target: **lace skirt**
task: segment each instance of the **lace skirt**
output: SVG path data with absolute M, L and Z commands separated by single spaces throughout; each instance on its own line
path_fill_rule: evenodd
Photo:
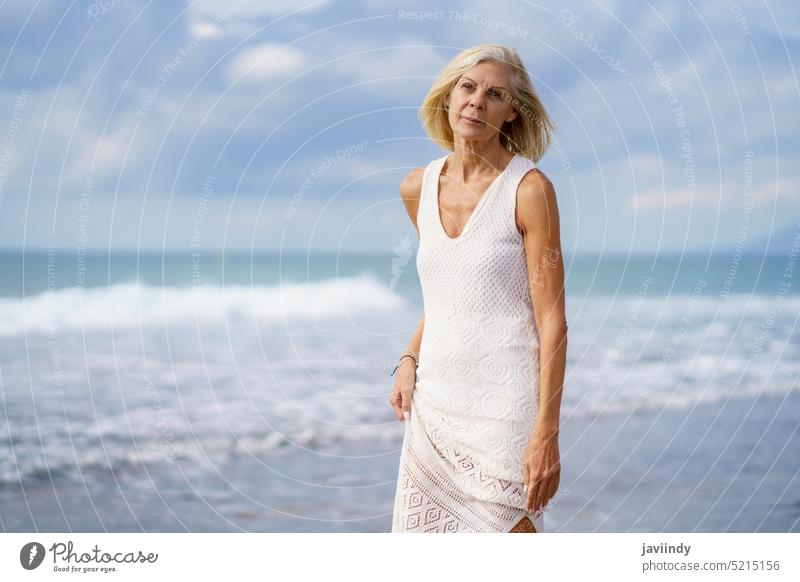
M 455 450 L 441 450 L 431 439 L 425 429 L 424 416 L 416 399 L 412 404 L 410 418 L 406 423 L 400 459 L 392 522 L 392 532 L 456 533 L 463 532 L 509 532 L 525 515 L 531 520 L 536 532 L 544 532 L 544 511 L 528 512 L 525 508 L 526 495 L 523 491 L 523 483 L 512 482 L 488 475 L 467 455 Z

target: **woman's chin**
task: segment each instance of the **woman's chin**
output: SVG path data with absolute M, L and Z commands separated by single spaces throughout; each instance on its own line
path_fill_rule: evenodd
M 463 125 L 457 128 L 454 128 L 453 133 L 459 136 L 474 138 L 485 133 L 486 127 L 465 127 Z

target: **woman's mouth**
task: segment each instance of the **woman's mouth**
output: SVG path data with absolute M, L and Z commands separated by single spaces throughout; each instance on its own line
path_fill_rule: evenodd
M 466 123 L 474 125 L 480 125 L 484 123 L 480 120 L 466 116 L 462 115 L 461 117 Z

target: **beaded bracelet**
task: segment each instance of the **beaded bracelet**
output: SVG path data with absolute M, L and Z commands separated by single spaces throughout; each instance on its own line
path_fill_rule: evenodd
M 418 355 L 410 350 L 405 352 L 400 358 L 397 365 L 393 371 L 389 376 L 393 376 L 400 365 L 403 359 L 404 358 L 409 357 L 413 359 L 415 363 L 415 367 L 419 368 L 418 367 Z

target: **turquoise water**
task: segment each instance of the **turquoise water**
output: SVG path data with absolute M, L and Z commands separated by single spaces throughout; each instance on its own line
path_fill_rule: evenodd
M 185 287 L 199 284 L 216 285 L 276 285 L 281 282 L 310 282 L 337 277 L 352 277 L 367 272 L 397 291 L 412 298 L 420 296 L 413 255 L 398 252 L 394 255 L 362 254 L 326 254 L 284 253 L 280 254 L 208 253 L 196 256 L 190 253 L 94 253 L 79 256 L 76 252 L 55 251 L 18 252 L 0 251 L 0 296 L 20 297 L 68 287 L 99 287 L 135 281 L 148 286 Z M 570 296 L 636 294 L 647 277 L 653 279 L 648 294 L 691 293 L 699 280 L 708 282 L 707 294 L 775 294 L 782 283 L 795 281 L 789 293 L 798 294 L 797 275 L 786 278 L 785 272 L 792 259 L 788 255 L 742 256 L 731 254 L 711 256 L 700 255 L 624 256 L 586 256 L 565 258 L 566 283 L 567 292 Z

